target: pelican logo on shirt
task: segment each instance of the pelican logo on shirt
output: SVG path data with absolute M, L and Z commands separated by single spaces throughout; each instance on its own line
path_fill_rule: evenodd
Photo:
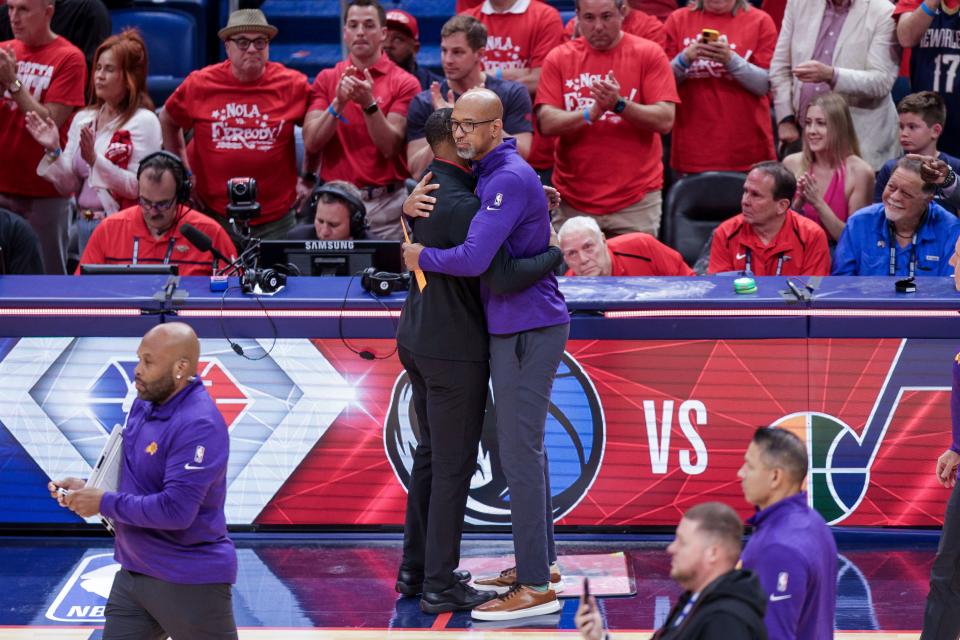
M 152 456 L 155 455 L 158 450 L 157 442 L 153 441 L 145 448 L 145 452 Z
M 174 249 L 179 253 L 185 253 L 189 250 L 188 246 L 179 244 L 175 245 Z

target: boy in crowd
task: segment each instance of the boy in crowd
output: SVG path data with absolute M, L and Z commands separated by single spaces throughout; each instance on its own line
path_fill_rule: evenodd
M 931 91 L 922 91 L 905 96 L 897 106 L 900 133 L 899 141 L 905 153 L 934 157 L 944 161 L 956 172 L 960 172 L 960 160 L 943 152 L 937 150 L 938 141 L 943 133 L 947 115 L 945 102 L 939 94 Z M 881 202 L 883 191 L 899 159 L 895 158 L 886 162 L 877 175 L 875 186 L 874 202 Z M 956 206 L 947 203 L 938 197 L 937 203 L 956 215 L 957 210 Z

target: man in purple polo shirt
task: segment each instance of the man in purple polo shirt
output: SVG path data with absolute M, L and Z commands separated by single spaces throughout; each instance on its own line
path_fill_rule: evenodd
M 765 622 L 770 640 L 828 640 L 833 638 L 836 601 L 837 549 L 832 533 L 819 513 L 808 506 L 806 493 L 803 489 L 808 469 L 808 458 L 805 445 L 795 434 L 781 428 L 760 428 L 755 433 L 745 455 L 745 461 L 738 473 L 746 499 L 758 509 L 748 521 L 755 529 L 741 556 L 743 567 L 756 573 L 768 597 Z
M 937 479 L 944 488 L 952 489 L 946 508 L 943 527 L 937 553 L 931 570 L 930 587 L 926 604 L 921 640 L 956 640 L 960 635 L 960 560 L 960 486 L 957 482 L 957 474 L 960 463 L 960 354 L 956 355 L 953 365 L 951 403 L 952 429 L 952 442 L 949 448 L 938 458 L 936 468 Z
M 501 462 L 509 488 L 516 565 L 495 578 L 506 593 L 473 609 L 471 617 L 482 620 L 506 620 L 557 612 L 561 607 L 550 585 L 558 580 L 551 580 L 551 565 L 556 561 L 548 463 L 543 441 L 553 379 L 562 357 L 569 329 L 569 315 L 555 277 L 550 273 L 532 286 L 517 293 L 496 294 L 480 283 L 490 337 L 490 367 L 497 413 L 497 435 Z M 485 272 L 502 244 L 513 258 L 526 258 L 545 252 L 550 242 L 550 224 L 547 203 L 537 174 L 517 153 L 515 140 L 503 137 L 503 105 L 495 93 L 486 89 L 471 89 L 456 101 L 450 122 L 459 157 L 474 160 L 480 209 L 471 222 L 465 243 L 450 249 L 425 248 L 420 245 L 404 245 L 404 256 L 408 268 L 473 278 Z
M 237 562 L 234 545 L 227 535 L 224 509 L 229 441 L 226 423 L 197 375 L 199 342 L 191 327 L 182 323 L 164 323 L 150 330 L 140 342 L 135 378 L 138 399 L 134 401 L 123 434 L 123 460 L 118 492 L 84 487 L 84 481 L 71 477 L 48 484 L 52 496 L 83 518 L 99 513 L 113 521 L 116 533 L 115 557 L 122 567 L 116 575 L 106 607 L 103 638 L 144 638 L 237 639 L 237 630 L 233 615 L 231 585 L 236 580 Z M 57 495 L 60 487 L 69 490 L 65 497 Z

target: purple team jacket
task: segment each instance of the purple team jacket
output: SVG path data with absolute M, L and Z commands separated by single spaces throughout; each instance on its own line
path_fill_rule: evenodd
M 499 248 L 505 243 L 508 253 L 515 258 L 531 257 L 547 250 L 550 236 L 550 219 L 543 188 L 535 172 L 517 152 L 515 139 L 507 138 L 478 162 L 474 170 L 478 175 L 477 193 L 481 201 L 480 210 L 472 220 L 465 243 L 450 249 L 424 248 L 419 259 L 421 269 L 462 277 L 475 277 L 485 272 Z M 481 282 L 481 290 L 487 318 L 488 330 L 491 334 L 508 334 L 568 323 L 569 314 L 554 275 L 548 274 L 529 289 L 501 296 L 493 293 Z
M 114 520 L 116 532 L 115 557 L 124 569 L 178 584 L 235 583 L 237 571 L 237 560 L 234 545 L 227 535 L 224 509 L 229 442 L 228 429 L 199 377 L 163 404 L 158 405 L 138 399 L 134 401 L 123 435 L 123 455 L 118 492 L 105 492 L 101 505 L 101 514 Z
M 807 505 L 807 492 L 800 492 L 757 512 L 748 521 L 755 529 L 742 554 L 743 567 L 756 573 L 768 598 L 765 622 L 770 640 L 829 640 L 833 638 L 836 597 L 837 567 L 837 547 L 831 532 L 821 515 Z
M 952 434 L 952 440 L 950 449 L 956 453 L 960 454 L 960 352 L 955 357 L 953 365 L 951 402 Z

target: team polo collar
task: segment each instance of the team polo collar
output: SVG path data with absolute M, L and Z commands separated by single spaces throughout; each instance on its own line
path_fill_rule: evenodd
M 763 522 L 769 519 L 777 513 L 795 510 L 804 510 L 808 509 L 807 494 L 804 490 L 798 493 L 783 499 L 764 509 L 758 511 L 746 521 L 751 525 L 756 528 L 760 527 Z
M 504 138 L 502 142 L 477 162 L 474 164 L 474 172 L 478 175 L 488 174 L 496 168 L 505 162 L 509 155 L 516 152 L 516 138 Z
M 170 418 L 185 400 L 196 391 L 203 388 L 203 383 L 198 374 L 182 389 L 164 403 L 160 405 L 150 402 L 146 413 L 150 419 L 157 420 L 166 420 Z

